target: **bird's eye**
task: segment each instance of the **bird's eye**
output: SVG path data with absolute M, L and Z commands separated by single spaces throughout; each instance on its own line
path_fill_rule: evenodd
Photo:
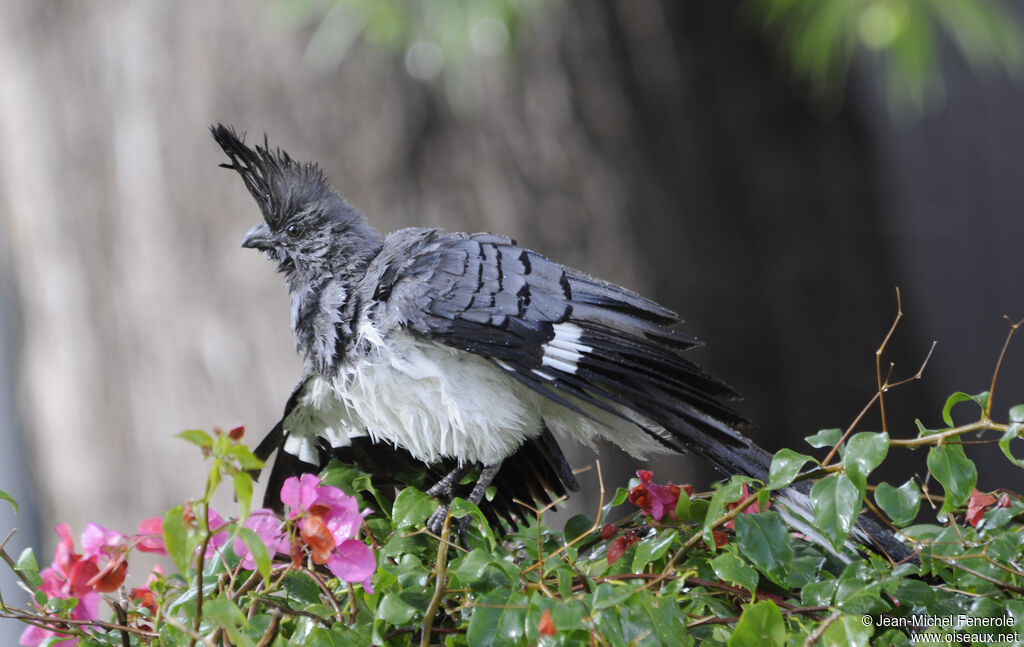
M 294 238 L 298 237 L 301 232 L 300 227 L 294 224 L 290 224 L 285 230 L 288 236 Z

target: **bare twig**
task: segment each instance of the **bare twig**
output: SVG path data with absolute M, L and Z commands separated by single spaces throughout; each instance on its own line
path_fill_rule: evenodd
M 891 375 L 894 365 L 890 362 L 889 372 L 886 377 L 884 383 L 881 374 L 881 357 L 903 314 L 902 310 L 900 290 L 896 286 L 897 313 L 888 332 L 879 346 L 876 350 L 875 355 L 877 392 L 883 432 L 888 433 L 885 410 L 884 395 L 887 388 L 889 377 Z
M 989 418 L 995 391 L 997 381 L 1001 366 L 1011 340 L 1014 334 L 1021 325 L 1024 324 L 1024 319 L 1014 322 L 1009 317 L 1004 315 L 1005 319 L 1010 322 L 1010 328 L 1007 334 L 997 360 L 993 373 L 990 385 L 989 394 L 984 411 L 984 417 Z

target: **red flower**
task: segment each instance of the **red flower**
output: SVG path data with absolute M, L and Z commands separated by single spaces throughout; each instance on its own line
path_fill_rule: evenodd
M 634 530 L 629 530 L 622 535 L 616 538 L 609 546 L 607 554 L 607 561 L 610 566 L 618 561 L 629 547 L 641 539 Z
M 736 500 L 727 504 L 728 510 L 733 510 L 738 507 L 745 500 L 749 497 L 750 493 L 747 484 L 744 483 L 742 487 L 742 495 Z M 740 514 L 755 514 L 767 510 L 770 506 L 770 502 L 766 502 L 763 510 L 759 503 L 755 501 L 742 510 Z M 727 528 L 734 529 L 735 525 L 734 519 L 731 519 L 723 525 Z
M 88 582 L 97 592 L 104 593 L 110 593 L 118 590 L 123 583 L 127 573 L 127 561 L 123 556 L 118 558 L 113 558 L 109 560 L 103 569 L 98 571 Z
M 241 440 L 244 435 L 245 431 L 244 425 L 240 425 L 233 428 L 228 432 L 229 437 L 233 440 L 237 441 Z
M 992 495 L 983 493 L 976 488 L 974 488 L 969 498 L 966 515 L 966 520 L 973 528 L 979 525 L 986 510 L 998 500 Z
M 552 636 L 556 634 L 555 626 L 549 609 L 544 609 L 541 616 L 538 626 L 538 633 L 541 635 Z
M 629 492 L 629 501 L 641 508 L 643 512 L 657 521 L 661 520 L 667 511 L 675 520 L 675 510 L 681 489 L 685 489 L 688 495 L 692 494 L 693 488 L 688 485 L 680 486 L 672 484 L 662 485 L 653 483 L 653 472 L 646 470 L 637 470 L 637 476 L 642 481 Z

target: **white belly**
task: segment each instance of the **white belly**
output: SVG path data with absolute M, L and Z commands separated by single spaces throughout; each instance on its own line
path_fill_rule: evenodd
M 524 388 L 484 358 L 417 338 L 407 333 L 397 333 L 375 347 L 368 356 L 345 368 L 342 375 L 332 382 L 334 392 L 344 407 L 348 425 L 355 430 L 364 430 L 376 441 L 384 441 L 403 447 L 419 460 L 433 462 L 443 457 L 457 458 L 464 462 L 478 461 L 487 464 L 498 462 L 514 452 L 525 438 L 538 435 L 542 426 L 536 400 L 524 393 Z

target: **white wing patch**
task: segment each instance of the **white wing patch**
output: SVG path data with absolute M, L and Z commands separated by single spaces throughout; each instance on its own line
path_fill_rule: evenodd
M 593 348 L 580 342 L 583 331 L 579 326 L 571 323 L 559 323 L 553 325 L 554 338 L 542 345 L 543 353 L 542 364 L 568 374 L 575 374 L 580 360 L 584 354 L 592 352 Z

